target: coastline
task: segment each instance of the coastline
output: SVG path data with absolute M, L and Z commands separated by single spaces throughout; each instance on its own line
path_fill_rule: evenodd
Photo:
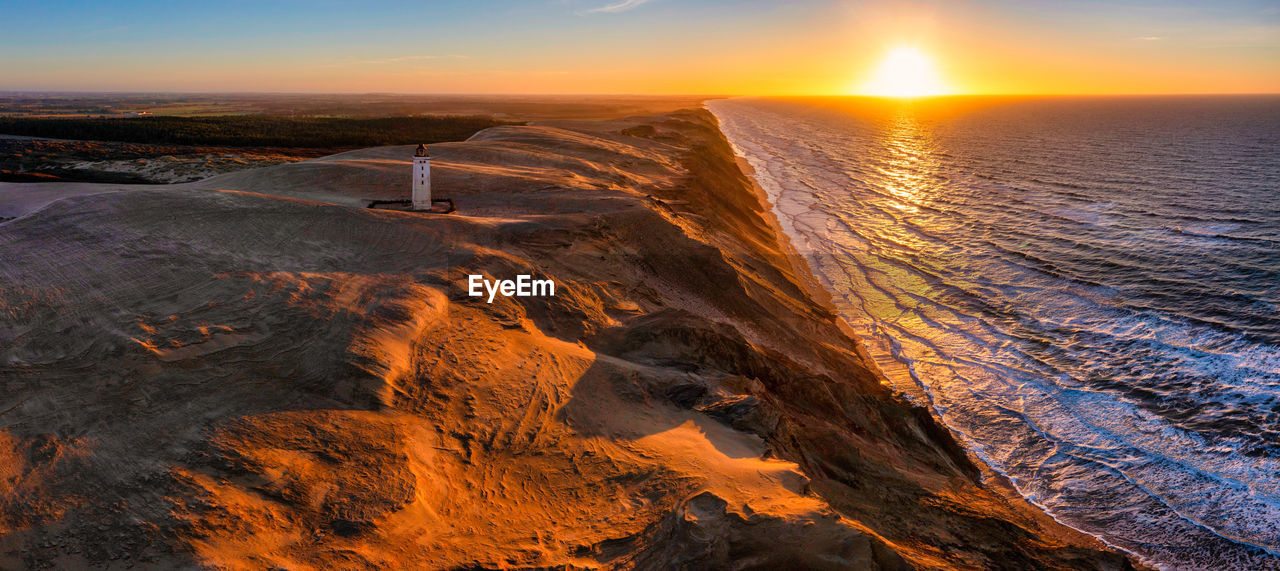
M 777 213 L 767 192 L 756 178 L 756 171 L 750 162 L 737 148 L 719 126 L 719 120 L 717 116 L 717 129 L 733 149 L 734 161 L 747 179 L 756 198 L 765 210 L 764 217 L 775 233 L 799 281 L 811 297 L 826 308 L 835 316 L 838 327 L 854 344 L 859 355 L 881 380 L 881 384 L 887 387 L 891 386 L 880 370 L 875 359 L 868 353 L 856 333 L 838 313 L 832 302 L 832 295 L 813 271 L 808 259 L 791 243 L 798 238 L 788 234 L 779 221 Z M 1062 529 L 1052 531 L 1063 534 L 1063 538 L 1072 541 L 1083 540 L 1099 548 L 1123 553 L 1144 568 L 1148 568 L 1150 564 L 1139 556 L 1109 543 L 1105 539 L 1063 523 L 1045 508 L 1022 495 L 1006 475 L 990 466 L 975 452 L 967 446 L 961 445 L 970 461 L 981 470 L 982 485 L 998 493 L 1013 505 L 1025 505 Z M 930 409 L 930 415 L 937 424 L 945 428 L 945 424 L 939 416 Z M 951 432 L 956 441 L 961 442 L 960 438 Z M 714 112 L 704 106 L 714 117 Z
M 383 147 L 224 175 L 193 184 L 68 197 L 0 226 L 0 244 L 13 254 L 0 271 L 20 335 L 0 355 L 0 376 L 13 400 L 9 428 L 0 431 L 0 460 L 19 469 L 13 488 L 0 490 L 0 566 L 89 566 L 124 560 L 145 568 L 282 566 L 287 567 L 724 567 L 744 561 L 763 567 L 948 568 L 1005 567 L 1126 569 L 1132 562 L 982 482 L 983 469 L 927 411 L 895 399 L 820 289 L 707 110 L 689 110 L 648 117 L 490 128 L 463 142 L 432 145 L 434 185 L 460 206 L 457 215 L 437 216 L 346 207 L 368 193 L 401 193 L 411 148 Z M 469 274 L 497 277 L 528 273 L 556 281 L 556 296 L 478 300 L 465 293 Z M 49 242 L 60 245 L 58 260 L 40 254 Z
M 1275 234 L 1275 220 L 1265 216 L 1236 220 L 1231 214 L 1257 201 L 1257 178 L 1234 169 L 1254 157 L 1233 146 L 1205 155 L 1203 174 L 1225 190 L 1202 202 L 1199 187 L 1175 176 L 1183 167 L 1138 142 L 1176 138 L 1180 131 L 1159 119 L 1179 108 L 1198 109 L 1196 145 L 1217 149 L 1213 140 L 1267 132 L 1264 112 L 1276 103 L 1240 99 L 1168 101 L 1159 98 L 1123 100 L 1100 98 L 1011 102 L 995 99 L 982 112 L 943 116 L 918 108 L 877 109 L 860 100 L 741 99 L 708 101 L 724 132 L 753 166 L 783 225 L 895 388 L 932 410 L 977 457 L 1011 480 L 1024 497 L 1067 526 L 1090 533 L 1150 566 L 1270 568 L 1277 565 L 1273 458 L 1255 451 L 1271 448 L 1261 406 L 1251 395 L 1267 384 L 1276 347 L 1275 334 L 1252 308 L 1267 298 L 1273 272 L 1226 276 L 1199 254 L 1176 263 L 1184 253 L 1227 248 L 1223 264 L 1247 264 L 1275 256 L 1257 237 Z M 1131 109 L 1143 109 L 1109 146 L 1082 145 L 1096 132 L 1064 118 L 1100 118 Z M 1137 197 L 1154 183 L 1135 179 L 1114 187 L 1139 162 L 1168 178 L 1159 186 L 1170 199 L 1150 207 Z M 1025 163 L 1017 145 L 1006 145 L 1036 125 L 1057 124 L 1058 145 L 1029 146 Z M 1232 279 L 1247 296 L 1226 295 L 1209 284 Z M 1243 421 L 1228 430 L 1216 407 Z M 1134 163 L 1103 164 L 1099 157 L 1128 156 Z M 890 359 L 909 366 L 910 377 L 899 376 Z M 1172 384 L 1202 387 L 1194 394 L 1177 392 Z M 1163 281 L 1170 272 L 1187 276 L 1186 281 Z M 1050 148 L 1073 149 L 1058 160 Z M 1150 246 L 1131 256 L 1133 242 Z M 1025 220 L 1039 220 L 1031 232 Z
M 793 270 L 793 274 L 809 296 L 828 311 L 835 319 L 837 327 L 849 338 L 855 341 L 854 349 L 871 367 L 880 378 L 882 386 L 889 386 L 873 357 L 868 353 L 856 334 L 843 318 L 840 318 L 832 301 L 832 294 L 822 283 L 813 270 L 808 260 L 793 244 L 794 237 L 788 234 L 782 226 L 767 192 L 756 179 L 756 171 L 748 160 L 734 149 L 734 160 L 742 174 L 749 180 L 752 191 L 763 209 L 762 216 L 773 231 Z M 732 144 L 721 130 L 719 134 Z M 978 459 L 970 453 L 973 459 Z

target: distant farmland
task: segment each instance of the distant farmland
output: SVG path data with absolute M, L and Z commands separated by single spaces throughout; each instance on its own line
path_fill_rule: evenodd
M 127 118 L 40 118 L 0 117 L 0 134 L 61 139 L 171 145 L 298 148 L 346 148 L 425 143 L 463 140 L 485 128 L 513 123 L 477 115 L 452 115 L 408 117 L 362 118 L 297 117 L 262 115 L 227 115 L 206 117 L 187 117 L 165 116 Z

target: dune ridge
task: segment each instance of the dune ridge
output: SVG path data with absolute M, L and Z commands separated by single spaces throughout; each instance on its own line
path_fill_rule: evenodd
M 197 183 L 91 191 L 91 185 L 0 183 L 0 196 L 26 196 L 21 204 L 38 205 L 0 226 L 0 418 L 0 567 L 381 568 L 1129 568 L 1128 559 L 1056 523 L 1002 487 L 923 410 L 901 403 L 882 387 L 874 365 L 815 292 L 708 112 L 697 110 L 621 120 L 494 127 L 463 142 L 431 145 L 436 192 L 457 201 L 458 215 L 435 216 L 357 208 L 365 200 L 404 197 L 411 147 L 382 147 L 213 177 Z M 556 297 L 484 300 L 466 295 L 466 276 L 475 273 L 505 280 L 522 273 L 556 280 Z

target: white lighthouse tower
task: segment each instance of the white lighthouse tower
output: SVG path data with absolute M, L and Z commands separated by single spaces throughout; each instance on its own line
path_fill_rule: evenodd
M 425 145 L 419 144 L 413 158 L 412 205 L 414 210 L 428 210 L 432 209 L 431 194 L 430 159 Z

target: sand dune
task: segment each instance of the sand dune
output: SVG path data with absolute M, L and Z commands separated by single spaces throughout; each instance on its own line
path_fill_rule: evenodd
M 405 198 L 411 147 L 377 148 L 218 176 L 195 183 L 98 192 L 83 186 L 36 186 L 5 184 L 0 195 L 16 217 L 0 229 L 0 529 L 0 567 L 101 566 L 256 568 L 836 568 L 991 567 L 1125 568 L 1127 560 L 1056 524 L 1017 498 L 971 461 L 929 414 L 892 399 L 855 343 L 810 291 L 708 113 L 684 112 L 640 120 L 490 128 L 466 142 L 431 145 L 436 193 L 456 200 L 457 215 L 426 215 L 355 208 L 368 199 Z M 482 300 L 465 295 L 467 274 L 506 278 L 525 273 L 556 280 L 557 296 Z

